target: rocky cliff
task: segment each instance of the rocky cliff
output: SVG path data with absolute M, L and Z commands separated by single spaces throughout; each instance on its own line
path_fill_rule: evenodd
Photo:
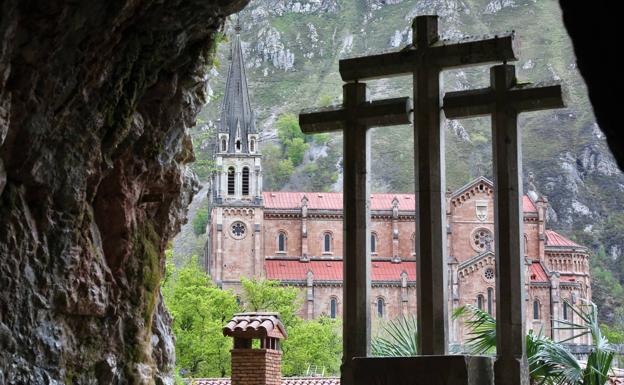
M 0 384 L 171 384 L 174 355 L 170 318 L 161 301 L 159 283 L 164 266 L 163 252 L 167 243 L 185 220 L 186 207 L 199 184 L 186 165 L 195 158 L 188 132 L 206 98 L 206 83 L 216 37 L 226 16 L 244 6 L 245 0 L 185 1 L 30 1 L 8 0 L 0 4 Z

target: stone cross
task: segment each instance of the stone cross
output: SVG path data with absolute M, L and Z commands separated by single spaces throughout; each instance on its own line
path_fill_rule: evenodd
M 448 320 L 446 248 L 444 129 L 440 127 L 440 74 L 445 69 L 496 62 L 515 60 L 513 49 L 513 34 L 477 41 L 451 43 L 439 40 L 437 16 L 418 16 L 413 23 L 413 43 L 401 51 L 351 59 L 341 60 L 338 67 L 343 81 L 352 81 L 402 75 L 413 75 L 414 117 L 415 187 L 417 206 L 416 224 L 417 238 L 416 244 L 417 266 L 417 307 L 419 331 L 418 332 L 420 355 L 443 355 L 448 353 Z
M 495 211 L 496 294 L 497 358 L 495 365 L 495 383 L 513 385 L 528 384 L 528 365 L 526 361 L 524 300 L 525 295 L 524 274 L 524 251 L 523 232 L 521 134 L 517 124 L 518 113 L 564 107 L 560 85 L 537 87 L 517 84 L 515 73 L 515 67 L 511 65 L 499 65 L 491 68 L 490 74 L 491 86 L 484 89 L 447 93 L 444 98 L 444 111 L 447 118 L 454 119 L 491 114 L 494 175 Z
M 369 128 L 375 126 L 387 126 L 411 123 L 412 106 L 410 98 L 402 98 L 368 102 L 367 97 L 367 88 L 365 83 L 354 82 L 343 85 L 343 105 L 319 110 L 302 111 L 299 120 L 302 131 L 307 134 L 318 133 L 342 130 L 344 146 L 343 163 L 343 292 L 344 307 L 343 326 L 343 349 L 342 384 L 353 385 L 351 361 L 353 357 L 365 357 L 369 355 L 370 347 L 370 272 L 371 265 L 370 254 L 370 193 L 369 189 L 370 169 L 370 151 Z

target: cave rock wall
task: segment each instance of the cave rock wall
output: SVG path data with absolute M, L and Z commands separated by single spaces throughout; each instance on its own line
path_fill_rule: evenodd
M 172 384 L 174 349 L 169 316 L 161 301 L 159 283 L 164 267 L 163 253 L 167 243 L 185 219 L 186 207 L 198 186 L 195 178 L 185 165 L 194 159 L 188 128 L 192 126 L 205 97 L 206 75 L 224 18 L 244 6 L 245 0 L 108 1 L 4 0 L 0 6 L 0 384 Z

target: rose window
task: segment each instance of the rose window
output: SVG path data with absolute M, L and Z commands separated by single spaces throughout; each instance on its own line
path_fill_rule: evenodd
M 235 222 L 231 227 L 231 233 L 233 237 L 237 239 L 241 239 L 245 237 L 246 232 L 246 228 L 244 224 L 241 222 Z
M 493 280 L 495 276 L 494 270 L 491 268 L 487 268 L 484 273 L 484 277 L 488 280 Z
M 477 251 L 487 251 L 492 250 L 493 237 L 490 231 L 486 229 L 478 229 L 473 233 L 472 240 L 472 244 L 473 248 Z

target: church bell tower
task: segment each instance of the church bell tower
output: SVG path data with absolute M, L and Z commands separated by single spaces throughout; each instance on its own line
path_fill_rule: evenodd
M 251 106 L 240 39 L 240 25 L 237 24 L 231 47 L 231 61 L 226 83 L 214 154 L 216 169 L 212 176 L 210 206 L 211 214 L 205 253 L 206 269 L 215 283 L 226 288 L 236 288 L 240 283 L 240 276 L 251 277 L 260 277 L 264 275 L 261 232 L 263 215 L 262 182 L 262 171 L 261 156 L 258 144 L 258 133 L 255 123 L 255 118 Z

